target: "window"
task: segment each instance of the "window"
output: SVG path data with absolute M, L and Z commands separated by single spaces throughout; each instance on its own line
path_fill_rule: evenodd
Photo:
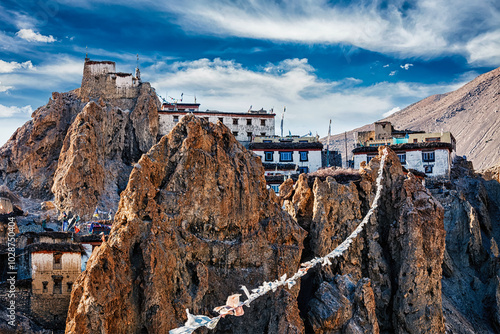
M 265 132 L 261 132 L 260 135 L 262 136 L 266 136 L 266 133 Z
M 425 138 L 425 141 L 428 142 L 440 142 L 440 139 L 442 138 L 438 137 L 432 137 L 428 138 Z
M 179 121 L 179 116 L 173 116 L 173 119 L 174 123 L 180 122 Z
M 48 281 L 44 281 L 42 282 L 43 286 L 43 293 L 47 293 L 48 291 L 48 286 L 47 288 L 48 284 Z
M 71 293 L 73 282 L 67 282 L 67 292 Z
M 302 166 L 304 167 L 299 167 L 299 173 L 308 173 L 308 167 L 306 166 Z
M 266 124 L 266 120 L 265 119 L 261 119 L 261 126 L 265 126 Z
M 427 152 L 422 152 L 422 160 L 425 162 L 434 162 L 435 160 L 435 156 L 434 151 L 431 151 Z
M 399 153 L 398 155 L 397 153 L 400 163 L 402 164 L 406 164 L 406 153 Z
M 418 139 L 414 138 L 416 139 L 413 139 L 413 143 L 418 143 Z
M 424 165 L 424 169 L 425 173 L 432 173 L 433 171 L 433 165 Z
M 59 278 L 54 278 L 53 294 L 62 294 L 62 277 L 57 277 Z
M 301 152 L 300 153 L 300 161 L 308 161 L 308 151 L 303 151 Z
M 232 132 L 235 137 L 239 136 L 238 135 L 238 131 L 234 131 Z
M 265 161 L 273 161 L 274 159 L 274 152 L 270 151 L 272 152 L 267 152 L 263 153 L 265 154 Z
M 205 117 L 203 118 L 207 121 L 209 121 L 209 117 Z
M 238 125 L 238 119 L 237 118 L 233 118 L 233 125 Z
M 280 152 L 280 161 L 285 162 L 289 162 L 293 161 L 292 152 Z
M 62 262 L 61 264 L 62 253 L 57 252 L 59 253 L 53 253 L 53 270 L 62 269 Z
M 252 125 L 252 119 L 247 119 L 247 123 L 245 124 L 249 125 Z
M 252 137 L 253 137 L 253 133 L 251 132 L 247 132 L 247 136 L 249 141 L 251 141 Z
M 279 192 L 279 185 L 273 184 L 271 186 L 270 184 L 271 190 L 272 188 L 274 192 L 278 194 Z
M 225 123 L 222 121 L 224 120 L 223 117 L 220 117 L 218 118 L 221 123 Z
M 366 164 L 367 162 L 368 164 L 371 160 L 372 159 L 376 156 L 367 156 Z
M 263 140 L 264 143 L 270 143 L 273 141 L 269 140 Z

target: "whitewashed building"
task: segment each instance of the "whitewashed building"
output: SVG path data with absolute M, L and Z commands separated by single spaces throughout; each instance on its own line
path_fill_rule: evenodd
M 261 158 L 265 170 L 266 182 L 272 189 L 278 192 L 280 184 L 284 182 L 287 178 L 297 176 L 301 173 L 308 173 L 313 172 L 322 167 L 322 152 L 323 144 L 319 141 L 317 137 L 308 137 L 290 136 L 286 137 L 272 136 L 257 136 L 249 145 L 250 149 Z
M 428 176 L 433 177 L 449 176 L 453 159 L 455 157 L 456 143 L 455 139 L 450 132 L 432 133 L 426 133 L 422 131 L 398 130 L 394 130 L 392 126 L 389 122 L 377 122 L 375 125 L 375 131 L 359 132 L 357 147 L 353 150 L 354 160 L 354 168 L 359 169 L 360 165 L 363 161 L 367 163 L 374 157 L 378 155 L 378 147 L 382 145 L 388 146 L 397 154 L 402 165 L 408 170 L 415 170 L 424 173 Z
M 184 115 L 189 114 L 193 114 L 198 117 L 203 118 L 213 123 L 221 122 L 229 128 L 237 140 L 247 147 L 255 136 L 274 136 L 275 130 L 275 114 L 262 109 L 257 111 L 253 110 L 246 112 L 225 112 L 209 110 L 201 111 L 199 109 L 200 104 L 196 103 L 187 103 L 181 102 L 179 103 L 164 103 L 159 113 L 159 131 L 161 135 L 168 134 Z

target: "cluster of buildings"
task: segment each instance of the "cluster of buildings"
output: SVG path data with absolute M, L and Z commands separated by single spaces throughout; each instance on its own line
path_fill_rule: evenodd
M 105 234 L 109 234 L 109 226 L 99 220 L 88 224 L 71 224 L 78 233 L 66 232 L 25 232 L 16 235 L 17 291 L 17 311 L 28 314 L 46 328 L 64 328 L 72 287 L 79 274 L 83 271 L 93 250 L 101 244 Z M 289 178 L 296 179 L 300 173 L 310 173 L 324 167 L 341 166 L 340 152 L 327 150 L 317 136 L 275 136 L 275 112 L 261 109 L 242 112 L 201 111 L 198 103 L 181 102 L 163 103 L 159 115 L 159 130 L 161 135 L 168 134 L 184 115 L 193 114 L 214 123 L 220 122 L 228 127 L 238 141 L 261 158 L 268 186 L 278 193 L 280 184 Z M 450 132 L 426 133 L 422 131 L 396 130 L 390 122 L 375 122 L 373 131 L 359 132 L 353 154 L 354 168 L 358 169 L 363 163 L 367 163 L 378 154 L 378 146 L 385 145 L 395 151 L 401 163 L 407 170 L 420 172 L 430 177 L 448 176 L 455 153 L 456 141 Z M 116 72 L 114 62 L 97 62 L 86 59 L 81 90 L 89 97 L 101 95 L 95 88 L 105 86 L 110 98 L 126 98 L 137 95 L 141 81 L 139 68 L 134 75 Z M 7 236 L 7 218 L 15 215 L 9 200 L 0 198 L 0 288 L 6 289 L 8 255 L 6 244 Z M 0 304 L 7 305 L 6 295 L 0 295 Z M 92 80 L 99 81 L 97 86 Z

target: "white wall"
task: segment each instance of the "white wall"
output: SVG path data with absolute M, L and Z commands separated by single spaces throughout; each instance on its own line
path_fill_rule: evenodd
M 257 155 L 261 157 L 262 163 L 286 163 L 295 164 L 300 167 L 309 167 L 309 172 L 313 172 L 317 170 L 322 167 L 321 154 L 321 150 L 309 151 L 308 156 L 308 161 L 300 161 L 300 153 L 298 152 L 304 151 L 308 151 L 305 149 L 303 150 L 297 150 L 292 152 L 293 161 L 289 162 L 281 162 L 280 157 L 279 150 L 276 150 L 252 151 Z M 265 152 L 269 152 L 274 151 L 273 157 L 273 161 L 265 161 Z
M 91 74 L 94 75 L 104 74 L 108 73 L 112 73 L 116 72 L 115 68 L 115 64 L 102 63 L 98 63 L 96 64 L 91 64 L 87 65 L 90 69 Z
M 208 117 L 208 121 L 209 121 L 215 124 L 221 118 L 223 119 L 223 123 L 233 132 L 237 131 L 239 135 L 235 138 L 241 142 L 249 142 L 247 132 L 251 132 L 255 135 L 260 135 L 263 133 L 268 136 L 275 134 L 275 122 L 274 118 L 269 118 L 250 116 L 216 115 L 197 115 L 197 117 L 203 118 Z M 178 122 L 174 122 L 174 116 L 178 116 L 179 120 L 186 114 L 159 113 L 159 130 L 161 135 L 168 134 L 177 123 Z M 233 122 L 234 117 L 238 119 L 238 125 L 234 125 Z M 252 119 L 252 125 L 247 125 L 247 119 Z M 265 120 L 266 125 L 262 126 L 261 119 Z
M 429 176 L 433 177 L 440 176 L 444 176 L 448 175 L 451 167 L 451 159 L 450 154 L 448 149 L 434 149 L 435 158 L 435 162 L 424 162 L 422 159 L 422 150 L 415 150 L 406 152 L 406 164 L 402 166 L 408 169 L 414 169 L 421 172 L 425 173 L 425 169 L 424 165 L 432 165 L 433 167 L 432 173 L 426 173 Z M 360 163 L 367 160 L 367 154 L 355 154 L 354 157 L 354 168 L 359 170 Z

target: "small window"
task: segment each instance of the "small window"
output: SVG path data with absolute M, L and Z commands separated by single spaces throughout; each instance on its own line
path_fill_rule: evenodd
M 304 167 L 299 167 L 299 173 L 308 173 L 308 169 L 309 170 L 307 166 L 302 166 Z
M 252 125 L 252 119 L 247 119 L 247 125 Z
M 251 132 L 247 132 L 247 136 L 249 141 L 251 141 L 252 137 L 253 137 L 253 133 Z
M 414 138 L 416 139 L 413 139 L 413 143 L 418 143 L 418 139 Z
M 397 154 L 400 162 L 402 164 L 406 164 L 406 153 L 399 153 L 401 154 Z
M 433 171 L 433 165 L 424 165 L 424 169 L 425 173 L 431 174 Z
M 73 282 L 67 282 L 67 292 L 70 293 L 71 293 Z
M 62 257 L 62 253 L 61 253 L 58 252 L 53 254 L 53 269 L 55 270 L 62 269 L 62 260 L 61 262 Z
M 62 280 L 60 279 L 54 279 L 53 294 L 62 294 Z
M 233 118 L 233 125 L 238 125 L 238 119 L 237 118 Z
M 233 131 L 232 134 L 233 132 L 233 136 L 237 137 L 238 135 L 238 131 Z
M 280 161 L 285 162 L 289 162 L 293 161 L 292 152 L 280 152 Z
M 179 116 L 173 116 L 173 119 L 174 123 L 180 122 L 179 121 Z
M 273 184 L 271 185 L 270 186 L 272 190 L 273 188 L 273 190 L 277 195 L 279 192 L 279 186 L 281 185 Z
M 425 138 L 425 141 L 428 142 L 440 142 L 441 140 L 441 138 L 439 137 L 432 137 L 428 138 Z
M 220 117 L 218 118 L 221 123 L 225 123 L 222 121 L 224 120 L 223 117 Z
M 266 136 L 266 133 L 265 132 L 261 132 L 260 135 L 262 136 Z
M 270 151 L 272 152 L 265 152 L 265 161 L 273 161 L 274 159 L 274 152 Z
M 266 120 L 265 119 L 261 119 L 261 126 L 265 126 L 266 124 Z
M 43 288 L 43 293 L 47 293 L 48 291 L 48 281 L 44 281 L 42 282 Z
M 270 143 L 273 141 L 269 140 L 263 140 L 264 143 Z
M 368 163 L 376 156 L 367 156 L 367 160 L 366 163 Z
M 429 151 L 431 152 L 422 152 L 422 160 L 425 162 L 434 162 L 435 160 L 435 156 L 434 151 Z
M 300 153 L 300 161 L 308 161 L 308 151 L 303 151 L 301 152 Z

